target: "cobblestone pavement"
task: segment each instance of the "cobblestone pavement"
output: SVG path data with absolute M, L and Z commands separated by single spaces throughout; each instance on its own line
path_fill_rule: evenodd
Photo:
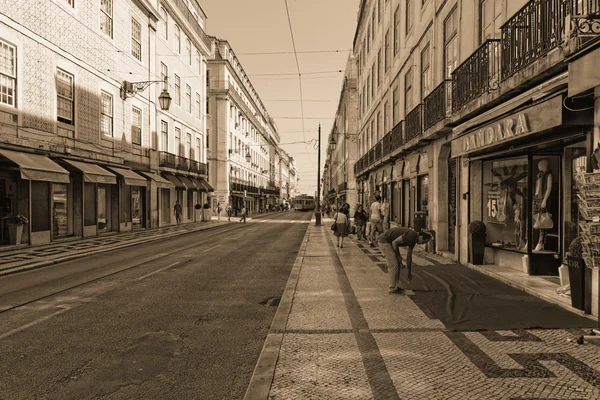
M 278 399 L 461 399 L 496 399 L 519 400 L 548 399 L 600 399 L 600 345 L 590 341 L 580 345 L 568 340 L 585 333 L 581 330 L 528 330 L 461 332 L 450 331 L 426 309 L 416 303 L 411 291 L 406 295 L 388 294 L 385 261 L 377 248 L 371 248 L 365 242 L 346 239 L 344 249 L 336 248 L 326 219 L 321 227 L 309 226 L 308 240 L 298 257 L 297 281 L 289 283 L 284 295 L 293 298 L 287 319 L 280 327 L 274 322 L 269 337 L 281 337 L 268 397 L 247 396 L 247 399 L 261 398 Z M 417 250 L 413 258 L 414 266 L 451 264 L 450 260 Z M 259 364 L 265 365 L 262 355 Z

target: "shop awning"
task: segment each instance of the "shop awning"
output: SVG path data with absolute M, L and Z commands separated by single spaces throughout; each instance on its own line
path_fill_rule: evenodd
M 205 180 L 201 180 L 201 181 L 205 186 L 208 190 L 208 192 L 214 192 L 214 188 Z
M 179 178 L 186 188 L 189 189 L 193 190 L 197 190 L 197 188 L 188 177 L 178 175 L 177 178 Z
M 125 184 L 131 186 L 147 186 L 147 180 L 145 177 L 141 176 L 133 171 L 129 169 L 109 166 L 104 166 L 111 171 L 115 173 L 123 178 Z
M 195 183 L 201 187 L 202 188 L 198 190 L 200 191 L 203 192 L 214 192 L 214 190 L 212 186 L 205 180 L 204 179 L 194 178 L 194 180 L 198 183 Z
M 38 181 L 42 181 L 62 183 L 69 183 L 69 172 L 56 163 L 51 160 L 47 157 L 43 155 L 26 153 L 4 149 L 0 149 L 0 155 L 8 159 L 19 166 L 22 179 Z
M 180 189 L 184 190 L 187 189 L 187 188 L 181 180 L 177 176 L 169 174 L 165 174 L 164 176 L 176 189 Z
M 137 171 L 138 173 L 155 182 L 158 188 L 162 188 L 169 189 L 174 187 L 174 185 L 169 181 L 161 176 L 160 175 L 149 172 L 141 171 Z
M 207 192 L 208 190 L 208 188 L 202 183 L 202 179 L 199 179 L 194 177 L 190 177 L 191 182 L 194 184 L 199 192 Z
M 115 175 L 103 168 L 95 164 L 88 163 L 66 159 L 61 160 L 70 165 L 83 173 L 85 182 L 97 183 L 110 184 L 115 184 L 117 183 Z

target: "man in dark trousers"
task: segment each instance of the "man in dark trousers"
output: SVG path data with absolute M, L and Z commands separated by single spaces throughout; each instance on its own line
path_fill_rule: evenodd
M 399 250 L 400 246 L 408 247 L 406 264 L 407 268 L 407 278 L 412 281 L 412 253 L 416 244 L 424 244 L 431 240 L 431 235 L 425 232 L 417 232 L 409 228 L 401 227 L 394 227 L 383 232 L 378 238 L 379 247 L 383 254 L 386 260 L 388 268 L 389 284 L 389 293 L 403 293 L 403 289 L 399 288 L 400 274 L 400 269 L 402 266 L 402 258 Z

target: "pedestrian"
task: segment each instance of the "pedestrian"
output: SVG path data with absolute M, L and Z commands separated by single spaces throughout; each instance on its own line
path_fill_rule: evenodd
M 176 200 L 174 207 L 174 213 L 176 220 L 177 225 L 179 225 L 181 222 L 182 211 L 182 207 L 178 200 Z
M 383 223 L 382 225 L 384 230 L 386 230 L 390 228 L 389 223 L 389 208 L 390 210 L 389 204 L 387 200 L 387 198 L 383 198 L 381 205 L 381 211 L 383 218 Z
M 243 221 L 243 223 L 246 223 L 246 219 L 247 211 L 246 206 L 244 206 L 242 207 L 240 223 Z
M 220 203 L 221 202 L 217 202 L 217 208 L 218 220 L 222 219 L 221 218 L 221 214 L 222 210 Z
M 357 240 L 361 240 L 361 238 L 367 238 L 364 236 L 365 232 L 365 227 L 368 216 L 364 210 L 363 206 L 359 205 L 356 210 L 354 214 L 354 218 L 355 224 L 357 228 Z
M 336 213 L 334 217 L 334 221 L 336 225 L 335 231 L 334 233 L 337 238 L 337 247 L 343 248 L 343 244 L 344 238 L 348 236 L 348 228 L 349 220 L 346 214 L 340 210 Z M 340 243 L 340 237 L 341 239 L 341 246 Z
M 232 212 L 232 208 L 230 204 L 228 203 L 226 207 L 226 212 L 228 217 L 228 221 L 231 221 Z
M 408 247 L 406 260 L 407 274 L 407 279 L 412 280 L 412 256 L 413 250 L 416 244 L 425 244 L 431 240 L 431 234 L 422 231 L 418 233 L 412 229 L 400 226 L 389 229 L 382 233 L 378 238 L 379 247 L 386 261 L 388 267 L 389 285 L 389 293 L 401 293 L 404 291 L 399 287 L 400 277 L 400 268 L 403 268 L 402 258 L 398 247 Z
M 376 232 L 380 233 L 380 234 L 384 232 L 382 221 L 381 204 L 380 202 L 381 198 L 379 195 L 375 195 L 375 201 L 371 205 L 370 210 L 371 214 L 370 215 L 369 222 L 371 223 L 369 239 L 370 243 L 370 247 L 375 247 L 374 243 L 376 239 Z

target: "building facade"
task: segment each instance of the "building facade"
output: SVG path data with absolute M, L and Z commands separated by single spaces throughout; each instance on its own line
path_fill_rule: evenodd
M 252 212 L 256 212 L 265 207 L 279 202 L 281 190 L 281 173 L 278 156 L 280 139 L 275 124 L 264 106 L 228 42 L 211 36 L 214 48 L 214 57 L 208 60 L 208 132 L 212 132 L 208 142 L 208 163 L 213 166 L 210 171 L 211 177 L 214 181 L 215 195 L 212 201 L 213 210 L 219 204 L 230 204 L 237 215 L 244 205 Z
M 163 113 L 159 104 L 162 88 L 174 95 L 172 77 L 163 88 L 156 81 L 163 81 L 157 54 L 167 54 L 164 38 L 155 31 L 164 23 L 163 10 L 169 12 L 169 30 L 178 24 L 184 49 L 187 37 L 205 57 L 209 54 L 208 42 L 198 38 L 204 16 L 196 2 L 129 1 L 125 0 L 86 2 L 56 0 L 44 2 L 24 0 L 18 2 L 0 1 L 0 164 L 0 244 L 8 244 L 16 238 L 8 232 L 13 217 L 20 214 L 29 220 L 20 243 L 40 244 L 71 236 L 92 236 L 111 231 L 121 232 L 173 223 L 173 199 L 176 195 L 174 184 L 159 173 L 167 171 L 162 161 L 161 120 L 169 124 L 169 146 L 174 145 L 175 127 L 179 124 L 183 141 L 188 133 L 197 138 L 204 128 L 203 117 L 198 120 L 186 117 L 174 111 Z M 203 148 L 189 152 L 190 147 L 176 161 L 172 176 L 181 175 L 190 181 L 192 196 L 183 196 L 184 206 L 196 202 L 202 174 Z M 199 84 L 194 90 L 205 96 L 205 88 Z M 196 74 L 182 69 L 182 77 Z M 160 193 L 161 188 L 167 190 L 168 196 Z
M 361 2 L 353 50 L 359 61 L 359 159 L 354 169 L 358 188 L 365 193 L 364 201 L 378 191 L 391 202 L 391 220 L 401 225 L 433 230 L 435 239 L 428 247 L 430 251 L 447 252 L 462 263 L 470 262 L 469 222 L 483 220 L 487 229 L 485 261 L 540 275 L 556 275 L 572 239 L 578 235 L 578 209 L 573 186 L 576 172 L 591 171 L 598 121 L 594 121 L 594 85 L 577 85 L 576 95 L 571 88 L 577 81 L 569 70 L 569 61 L 583 50 L 592 47 L 600 33 L 590 27 L 597 25 L 600 11 L 599 1 L 564 0 L 532 1 L 473 0 L 465 1 L 368 0 Z M 548 210 L 553 220 L 552 229 L 539 229 L 535 219 L 541 210 Z

